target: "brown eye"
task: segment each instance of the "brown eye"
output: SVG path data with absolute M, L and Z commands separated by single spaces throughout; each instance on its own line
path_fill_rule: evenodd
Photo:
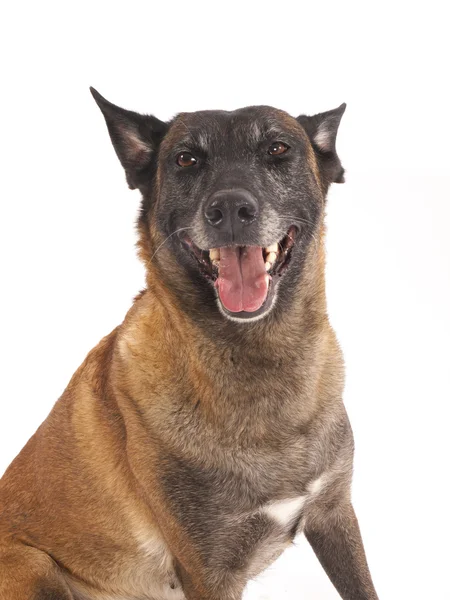
M 270 145 L 268 152 L 270 155 L 277 156 L 285 153 L 289 148 L 287 145 L 282 142 L 274 142 L 274 143 Z
M 188 152 L 182 152 L 177 155 L 177 157 L 176 161 L 179 166 L 184 167 L 189 167 L 194 165 L 197 163 L 197 159 L 190 153 Z

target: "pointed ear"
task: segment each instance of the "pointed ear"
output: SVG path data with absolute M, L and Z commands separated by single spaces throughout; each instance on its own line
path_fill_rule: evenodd
M 302 115 L 297 118 L 298 122 L 302 125 L 308 136 L 315 151 L 319 166 L 327 184 L 334 182 L 341 183 L 345 182 L 344 175 L 344 170 L 338 157 L 336 151 L 336 138 L 339 125 L 347 105 L 343 103 L 336 109 L 310 116 Z
M 131 190 L 137 188 L 142 174 L 150 164 L 159 144 L 167 131 L 168 125 L 155 117 L 141 114 L 123 109 L 109 102 L 91 86 L 90 90 L 105 119 L 113 146 L 120 161 L 125 170 L 128 184 Z

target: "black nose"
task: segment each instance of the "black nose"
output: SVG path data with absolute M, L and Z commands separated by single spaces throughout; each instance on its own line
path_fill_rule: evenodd
M 243 189 L 227 189 L 220 190 L 211 195 L 204 211 L 205 217 L 208 223 L 214 227 L 221 230 L 230 229 L 236 231 L 253 222 L 258 217 L 258 203 L 251 193 Z

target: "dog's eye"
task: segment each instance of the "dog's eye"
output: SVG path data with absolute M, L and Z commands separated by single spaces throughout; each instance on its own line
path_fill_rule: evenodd
M 182 152 L 177 155 L 177 157 L 176 161 L 179 166 L 184 167 L 189 167 L 194 165 L 197 163 L 197 159 L 190 153 L 188 152 Z
M 276 156 L 286 153 L 289 148 L 287 145 L 282 142 L 275 142 L 269 146 L 268 153 L 271 155 Z

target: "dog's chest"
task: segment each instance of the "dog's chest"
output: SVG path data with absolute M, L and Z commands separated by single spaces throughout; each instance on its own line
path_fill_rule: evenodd
M 214 568 L 214 560 L 218 566 L 223 564 L 224 559 L 229 569 L 246 569 L 248 579 L 254 577 L 271 564 L 286 548 L 292 541 L 292 529 L 301 529 L 301 515 L 306 503 L 310 500 L 309 496 L 300 496 L 266 503 L 253 512 L 236 515 L 231 519 L 227 519 L 228 525 L 228 535 L 224 537 L 224 529 L 217 524 L 217 536 L 212 532 L 213 543 L 205 539 L 209 547 L 216 547 L 218 551 L 209 554 L 210 566 Z M 172 568 L 173 558 L 169 550 L 165 548 L 165 556 L 161 557 L 161 552 L 153 553 L 154 543 L 153 537 L 149 544 L 141 543 L 143 553 L 142 560 L 148 567 L 154 562 L 151 569 L 153 577 L 149 578 L 143 599 L 157 597 L 161 600 L 184 600 L 185 596 Z M 167 566 L 154 579 L 161 561 Z M 254 545 L 248 542 L 253 539 Z
M 301 530 L 302 516 L 307 506 L 320 492 L 327 480 L 323 476 L 309 483 L 306 494 L 265 502 L 250 510 L 235 511 L 234 513 L 217 514 L 217 521 L 211 522 L 209 513 L 203 514 L 203 526 L 199 523 L 198 528 L 203 531 L 203 542 L 209 551 L 205 559 L 211 568 L 218 566 L 241 571 L 245 570 L 248 578 L 254 577 L 272 563 L 292 541 L 294 531 Z M 124 600 L 130 598 L 145 600 L 156 598 L 163 600 L 185 600 L 181 585 L 174 572 L 173 557 L 165 542 L 151 529 L 147 530 L 143 528 L 135 532 L 135 540 L 137 551 L 132 560 L 125 560 L 121 573 L 116 580 L 116 590 L 101 594 L 73 587 L 76 600 Z

